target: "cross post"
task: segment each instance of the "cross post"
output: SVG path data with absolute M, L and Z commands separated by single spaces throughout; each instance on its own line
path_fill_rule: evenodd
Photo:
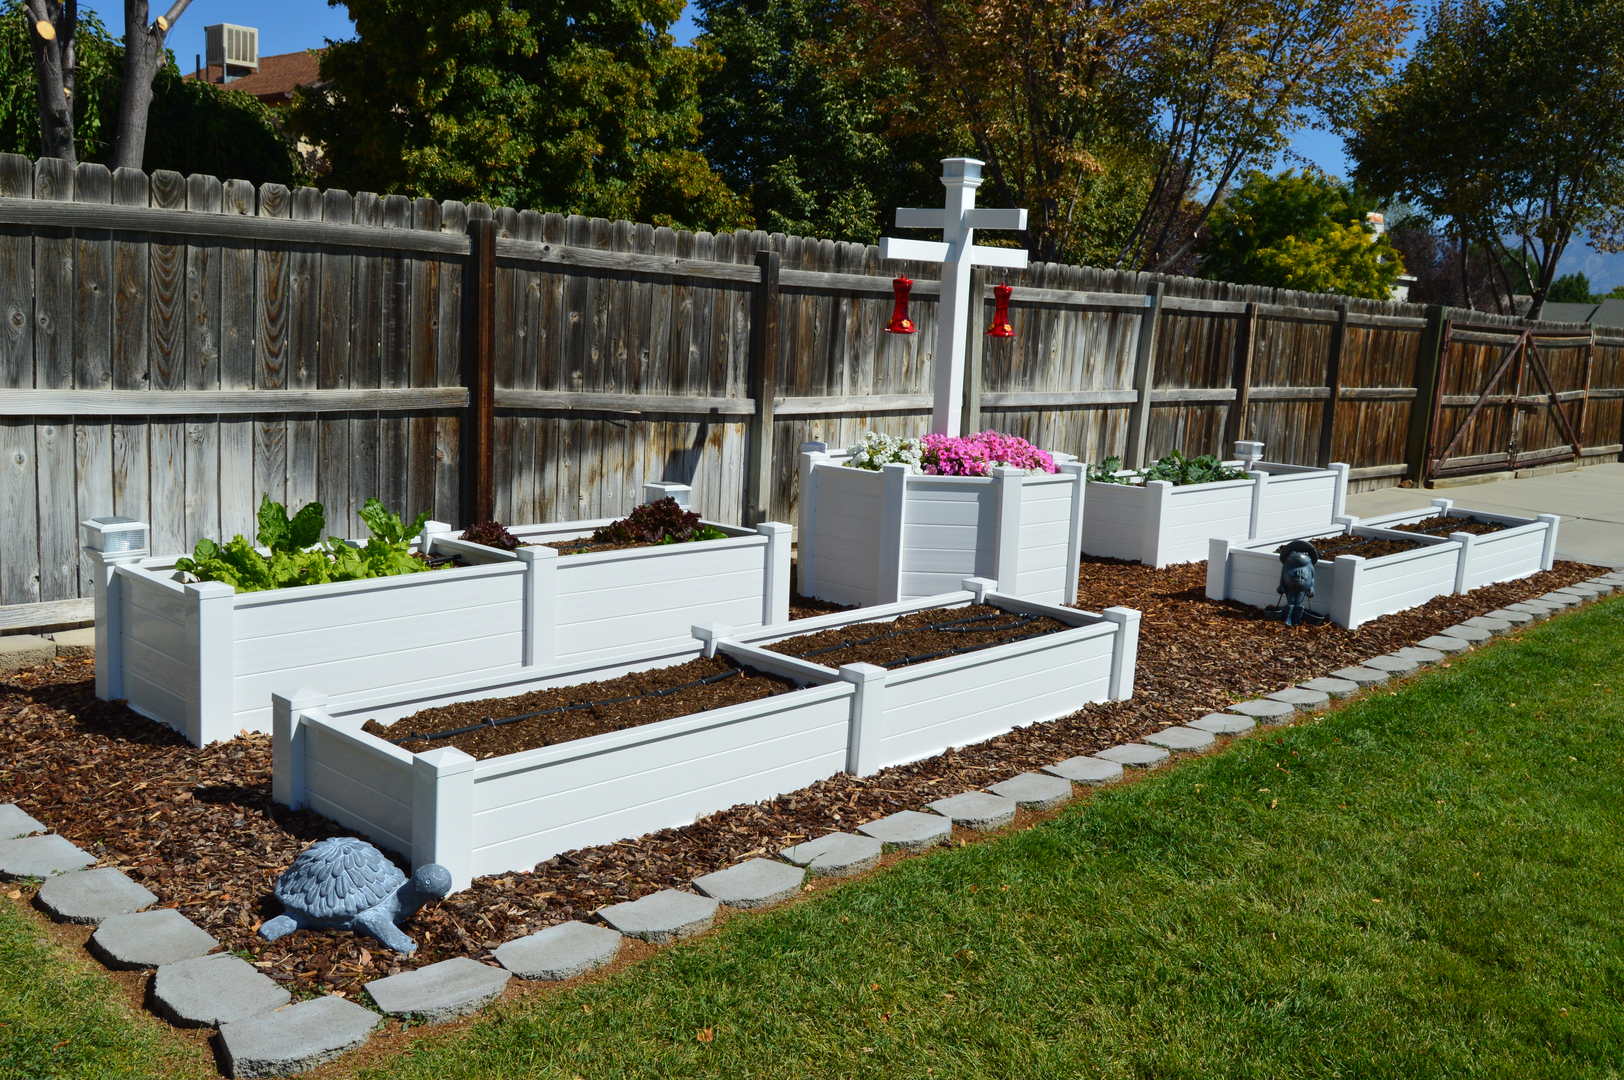
M 886 237 L 880 240 L 880 258 L 942 263 L 940 303 L 934 354 L 934 398 L 931 431 L 937 434 L 958 434 L 961 422 L 967 331 L 970 318 L 982 298 L 969 296 L 971 269 L 977 265 L 1022 269 L 1028 262 L 1026 250 L 974 246 L 974 228 L 1017 230 L 1026 228 L 1027 210 L 975 208 L 975 192 L 981 183 L 982 161 L 971 158 L 943 158 L 944 209 L 898 208 L 896 218 L 897 228 L 941 229 L 944 241 L 938 243 Z

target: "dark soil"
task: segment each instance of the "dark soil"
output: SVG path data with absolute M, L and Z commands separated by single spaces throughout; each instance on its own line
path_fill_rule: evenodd
M 1511 527 L 1503 523 L 1484 521 L 1474 517 L 1464 518 L 1438 515 L 1413 523 L 1391 526 L 1398 531 L 1411 532 L 1446 536 L 1452 533 L 1461 532 L 1477 535 L 1484 535 L 1493 533 Z
M 1050 618 L 1017 615 L 989 605 L 970 605 L 962 608 L 936 609 L 904 616 L 887 623 L 864 623 L 791 638 L 765 647 L 770 651 L 805 659 L 832 668 L 861 661 L 885 667 L 900 667 L 938 657 L 944 653 L 965 651 L 1068 629 L 1069 625 Z
M 300 931 L 268 944 L 253 931 L 281 908 L 270 895 L 276 877 L 310 841 L 351 832 L 317 815 L 271 804 L 271 737 L 251 734 L 201 749 L 119 704 L 95 700 L 92 662 L 66 659 L 0 678 L 0 795 L 148 888 L 297 994 L 357 991 L 368 979 L 461 955 L 489 960 L 490 948 L 569 919 L 591 919 L 596 908 L 666 888 L 686 888 L 694 877 L 832 830 L 850 830 L 863 822 L 1190 720 L 1240 698 L 1266 693 L 1419 640 L 1473 616 L 1594 576 L 1603 569 L 1564 562 L 1532 578 L 1435 599 L 1423 607 L 1378 619 L 1350 632 L 1334 625 L 1289 628 L 1242 604 L 1206 600 L 1204 562 L 1157 569 L 1087 558 L 1080 573 L 1080 606 L 1093 611 L 1116 604 L 1143 611 L 1135 693 L 1130 701 L 1087 705 L 1067 717 L 867 777 L 836 776 L 766 802 L 733 807 L 686 826 L 557 856 L 530 870 L 486 879 L 417 913 L 404 927 L 421 945 L 409 959 L 343 931 Z
M 526 545 L 521 546 L 543 546 L 558 550 L 563 555 L 604 552 L 662 546 L 671 546 L 653 542 L 611 543 L 596 543 L 589 536 L 561 541 L 554 541 L 539 545 Z M 687 541 L 701 543 L 707 541 Z
M 852 605 L 843 605 L 820 599 L 801 596 L 798 590 L 798 565 L 792 562 L 791 576 L 789 617 L 791 621 L 854 609 Z
M 1309 543 L 1313 544 L 1322 560 L 1333 560 L 1340 555 L 1354 555 L 1369 559 L 1411 550 L 1424 546 L 1418 541 L 1363 537 L 1356 535 L 1337 534 L 1330 536 L 1311 539 Z
M 743 668 L 723 658 L 699 658 L 680 665 L 630 674 L 613 679 L 537 691 L 514 697 L 485 699 L 426 709 L 387 726 L 371 719 L 362 728 L 383 739 L 398 740 L 415 735 L 432 735 L 475 724 L 487 725 L 474 731 L 439 739 L 411 739 L 402 745 L 414 754 L 451 745 L 479 759 L 552 745 L 762 698 L 796 688 L 789 680 Z M 497 725 L 489 721 L 578 705 L 585 707 Z M 724 677 L 710 684 L 689 685 L 715 675 Z

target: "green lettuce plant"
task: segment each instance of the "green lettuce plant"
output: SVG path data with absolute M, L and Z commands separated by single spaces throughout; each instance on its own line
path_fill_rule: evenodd
M 1131 471 L 1124 475 L 1116 475 L 1123 468 L 1120 457 L 1106 457 L 1099 465 L 1089 465 L 1087 477 L 1089 482 L 1128 484 L 1140 481 L 1167 481 L 1176 486 L 1182 486 L 1247 479 L 1245 470 L 1226 465 L 1214 455 L 1207 454 L 1190 459 L 1176 449 L 1143 470 Z

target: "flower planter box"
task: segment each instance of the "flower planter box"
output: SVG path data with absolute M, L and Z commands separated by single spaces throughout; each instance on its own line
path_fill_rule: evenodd
M 843 771 L 871 772 L 887 763 L 918 758 L 1025 724 L 1066 715 L 1092 700 L 1131 695 L 1139 612 L 1116 608 L 1098 615 L 987 594 L 984 581 L 969 590 L 860 613 L 840 613 L 741 638 L 719 627 L 697 628 L 685 647 L 645 661 L 642 668 L 680 663 L 719 650 L 805 685 L 799 690 L 596 736 L 479 760 L 451 746 L 415 754 L 361 730 L 368 718 L 388 723 L 434 705 L 517 694 L 606 677 L 603 667 L 487 680 L 463 678 L 408 694 L 382 692 L 336 705 L 325 693 L 307 690 L 275 697 L 273 797 L 285 805 L 311 808 L 411 858 L 414 867 L 432 861 L 448 866 L 458 889 L 479 876 L 529 868 L 560 852 L 681 825 L 736 804 L 772 798 Z M 1076 628 L 890 672 L 864 663 L 833 670 L 758 648 L 776 638 L 981 600 L 1062 620 Z
M 823 443 L 802 444 L 798 512 L 798 581 L 801 594 L 838 603 L 872 607 L 956 590 L 965 577 L 995 579 L 1002 594 L 1052 604 L 1074 603 L 1083 516 L 1082 468 L 1066 455 L 1054 455 L 1060 471 L 1052 474 L 997 467 L 989 477 L 935 476 L 912 473 L 906 465 L 886 465 L 879 471 L 845 467 L 846 451 L 829 452 Z
M 1298 533 L 1305 529 L 1331 530 L 1345 509 L 1349 466 L 1337 462 L 1324 469 L 1255 460 L 1262 443 L 1237 444 L 1257 451 L 1245 464 L 1249 479 L 1180 486 L 1160 480 L 1126 485 L 1097 482 L 1088 483 L 1081 549 L 1089 555 L 1135 560 L 1158 568 L 1207 557 L 1209 539 L 1246 540 Z
M 334 703 L 450 678 L 488 678 L 530 667 L 583 666 L 685 644 L 695 621 L 725 620 L 734 625 L 769 625 L 789 619 L 789 526 L 773 522 L 748 530 L 717 524 L 729 539 L 559 557 L 554 548 L 528 547 L 509 553 L 454 539 L 449 526 L 430 522 L 420 543 L 432 554 L 460 554 L 472 565 L 401 576 L 241 594 L 219 582 L 181 584 L 173 558 L 146 558 L 144 551 L 112 555 L 86 549 L 96 566 L 96 694 L 104 700 L 125 699 L 135 711 L 178 729 L 196 746 L 271 727 L 271 693 L 321 685 Z M 580 536 L 608 520 L 522 527 L 515 530 L 526 541 Z
M 1460 541 L 1463 547 L 1456 592 L 1464 593 L 1483 586 L 1526 577 L 1552 568 L 1561 518 L 1556 514 L 1542 514 L 1532 519 L 1456 508 L 1452 499 L 1432 499 L 1432 509 L 1420 509 L 1360 519 L 1359 526 L 1389 528 L 1435 516 L 1470 518 L 1500 523 L 1508 527 L 1488 534 L 1453 533 L 1450 538 Z
M 1215 538 L 1210 541 L 1206 593 L 1213 600 L 1233 599 L 1262 608 L 1277 604 L 1281 564 L 1275 550 L 1290 539 L 1312 539 L 1338 532 L 1354 535 L 1418 541 L 1422 547 L 1369 559 L 1353 555 L 1339 555 L 1333 560 L 1321 559 L 1316 566 L 1315 596 L 1308 601 L 1307 608 L 1350 630 L 1381 616 L 1418 606 L 1437 596 L 1456 592 L 1464 544 L 1457 538 L 1436 537 L 1345 523 L 1340 529 L 1318 529 L 1291 536 L 1239 543 Z

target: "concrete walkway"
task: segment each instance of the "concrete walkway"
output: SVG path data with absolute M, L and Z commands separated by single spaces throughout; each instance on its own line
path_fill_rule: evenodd
M 1365 517 L 1428 506 L 1433 498 L 1448 497 L 1460 508 L 1527 516 L 1550 512 L 1561 516 L 1557 550 L 1557 558 L 1624 569 L 1624 463 L 1608 463 L 1578 469 L 1571 472 L 1435 490 L 1388 488 L 1348 496 L 1348 514 Z

